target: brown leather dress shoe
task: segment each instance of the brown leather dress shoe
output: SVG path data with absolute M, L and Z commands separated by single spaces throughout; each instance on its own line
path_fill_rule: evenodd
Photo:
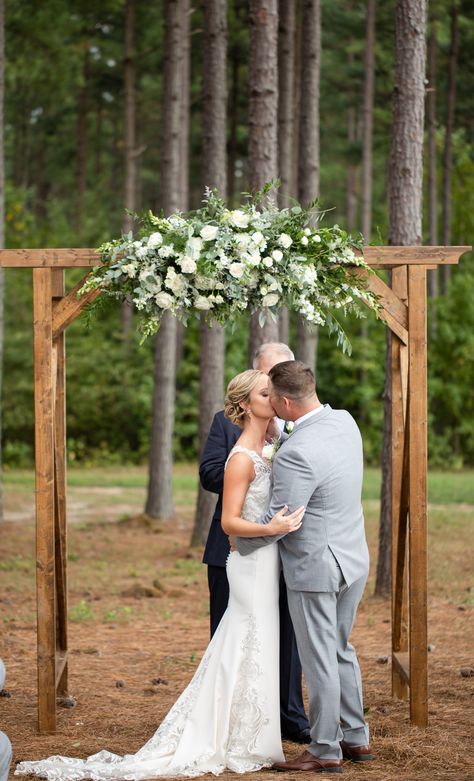
M 343 758 L 355 762 L 370 761 L 374 759 L 371 749 L 369 745 L 357 746 L 352 746 L 343 741 L 340 743 L 343 754 Z
M 310 751 L 305 751 L 301 756 L 293 760 L 277 763 L 272 766 L 272 770 L 283 771 L 308 771 L 317 772 L 342 773 L 342 760 L 330 759 L 321 759 L 315 756 Z

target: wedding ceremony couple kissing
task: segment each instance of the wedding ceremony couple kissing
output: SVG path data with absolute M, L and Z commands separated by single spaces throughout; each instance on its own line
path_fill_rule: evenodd
M 151 738 L 134 754 L 119 756 L 104 750 L 85 759 L 57 756 L 42 760 L 21 762 L 14 771 L 61 781 L 80 779 L 140 779 L 220 773 L 226 770 L 244 773 L 271 767 L 274 771 L 341 773 L 344 760 L 358 763 L 373 760 L 364 714 L 361 673 L 350 635 L 368 575 L 369 559 L 361 500 L 363 469 L 363 449 L 359 428 L 350 413 L 319 402 L 313 373 L 282 343 L 266 343 L 257 350 L 252 368 L 239 374 L 228 384 L 224 410 L 215 414 L 200 463 L 201 486 L 219 495 L 202 561 L 207 564 L 210 599 L 211 640 L 192 679 Z M 285 761 L 281 739 L 301 743 L 304 750 L 295 760 Z M 306 714 L 302 691 L 302 674 L 306 685 L 308 709 Z

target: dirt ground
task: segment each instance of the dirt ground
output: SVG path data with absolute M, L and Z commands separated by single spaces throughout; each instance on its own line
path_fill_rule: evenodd
M 37 735 L 34 552 L 34 528 L 27 512 L 22 520 L 7 520 L 1 527 L 0 587 L 1 653 L 7 667 L 6 689 L 10 696 L 0 698 L 0 726 L 9 735 L 14 747 L 13 771 L 16 761 L 46 757 L 56 753 L 84 757 L 105 748 L 120 754 L 135 752 L 151 735 L 194 672 L 208 640 L 207 576 L 198 552 L 191 555 L 188 548 L 192 510 L 183 506 L 177 519 L 152 529 L 124 516 L 123 509 L 133 505 L 137 497 L 115 496 L 120 513 L 87 511 L 97 499 L 86 489 L 74 493 L 70 504 L 77 520 L 69 531 L 69 648 L 69 691 L 76 701 L 75 707 L 58 707 L 58 733 L 50 737 Z M 469 575 L 468 547 L 471 535 L 467 531 L 464 539 L 459 540 L 446 572 L 446 551 L 434 540 L 432 580 L 429 635 L 430 725 L 426 730 L 410 727 L 407 703 L 390 699 L 391 663 L 379 659 L 390 655 L 390 613 L 389 604 L 372 596 L 372 584 L 360 608 L 353 638 L 362 668 L 367 713 L 376 761 L 361 766 L 345 763 L 344 774 L 348 780 L 365 778 L 378 781 L 433 781 L 437 779 L 474 780 L 472 740 L 474 677 L 463 677 L 460 669 L 474 667 L 473 650 L 472 597 L 464 599 Z M 296 756 L 303 748 L 287 742 L 283 747 L 288 757 Z M 369 520 L 370 547 L 376 549 L 375 523 Z M 271 770 L 253 774 L 255 781 L 273 776 Z M 281 774 L 278 779 L 301 778 L 301 774 Z M 105 506 L 107 490 L 96 504 Z

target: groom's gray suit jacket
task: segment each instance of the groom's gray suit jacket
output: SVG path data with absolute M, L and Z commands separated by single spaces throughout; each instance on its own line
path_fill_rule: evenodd
M 340 582 L 338 564 L 347 586 L 367 574 L 369 562 L 361 500 L 363 465 L 362 441 L 358 427 L 350 413 L 344 410 L 334 410 L 327 404 L 319 412 L 297 425 L 292 433 L 282 444 L 273 461 L 271 501 L 267 512 L 260 522 L 269 523 L 273 516 L 286 504 L 291 512 L 303 504 L 306 508 L 301 529 L 281 537 L 236 538 L 236 547 L 243 556 L 258 548 L 279 540 L 280 553 L 287 587 L 294 591 L 338 591 Z

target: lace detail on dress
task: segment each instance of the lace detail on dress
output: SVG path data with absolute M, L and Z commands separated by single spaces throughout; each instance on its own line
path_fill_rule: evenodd
M 255 753 L 258 737 L 263 727 L 270 722 L 266 713 L 264 692 L 258 689 L 256 684 L 262 679 L 262 671 L 259 662 L 261 651 L 257 633 L 257 626 L 255 616 L 251 614 L 248 617 L 248 630 L 242 644 L 243 658 L 239 669 L 238 682 L 235 690 L 230 713 L 229 738 L 227 753 L 227 768 L 238 773 L 250 772 L 265 767 L 271 766 L 274 762 L 269 758 L 257 758 Z
M 247 454 L 253 462 L 256 476 L 257 477 L 261 474 L 271 474 L 271 465 L 261 456 L 257 452 L 236 444 L 230 452 L 227 458 L 224 469 L 226 467 L 231 457 L 236 453 L 242 452 Z
M 255 451 L 236 445 L 230 452 L 226 462 L 226 468 L 230 459 L 235 453 L 242 452 L 246 453 L 253 461 L 255 472 L 255 478 L 249 485 L 242 509 L 242 518 L 251 521 L 259 521 L 262 517 L 264 509 L 268 507 L 270 495 L 271 482 L 271 465 L 266 461 Z

